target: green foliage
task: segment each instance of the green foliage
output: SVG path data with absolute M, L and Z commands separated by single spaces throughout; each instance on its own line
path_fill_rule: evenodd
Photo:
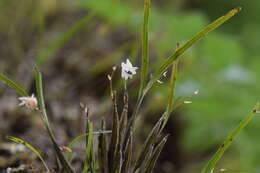
M 40 152 L 31 145 L 23 140 L 21 139 L 10 136 L 5 137 L 9 140 L 10 140 L 19 144 L 22 144 L 23 145 L 34 153 L 41 161 L 46 169 L 47 172 L 50 173 L 51 173 L 47 165 L 42 156 Z
M 216 164 L 222 156 L 226 150 L 232 143 L 233 141 L 247 125 L 252 119 L 255 115 L 256 113 L 259 109 L 259 103 L 256 104 L 256 105 L 248 115 L 242 120 L 241 121 L 230 133 L 223 143 L 219 148 L 217 151 L 209 161 L 206 166 L 205 166 L 201 172 L 202 173 L 211 173 L 213 172 L 216 165 Z
M 165 70 L 180 56 L 195 43 L 202 38 L 211 31 L 212 31 L 232 17 L 236 14 L 242 9 L 238 8 L 235 8 L 225 15 L 219 18 L 212 23 L 206 27 L 201 31 L 195 35 L 192 39 L 187 42 L 177 50 L 174 54 L 170 56 L 165 60 L 162 63 L 156 71 L 152 79 L 148 85 L 147 88 L 148 89 L 157 81 Z
M 151 5 L 151 4 L 150 0 L 145 0 L 144 5 L 144 15 L 142 31 L 142 57 L 141 70 L 140 87 L 139 96 L 141 96 L 141 92 L 142 93 L 145 86 L 147 82 L 149 64 L 149 55 L 148 38 L 148 31 L 149 13 Z
M 27 92 L 20 86 L 16 83 L 4 75 L 2 74 L 0 74 L 0 80 L 5 84 L 11 88 L 15 89 L 16 92 L 21 96 L 28 96 Z
M 177 77 L 178 65 L 179 60 L 177 60 L 173 63 L 172 68 L 172 70 L 171 75 L 169 87 L 169 94 L 168 101 L 166 109 L 166 119 L 163 125 L 164 126 L 165 126 L 173 110 L 175 101 L 174 102 L 175 90 L 177 81 Z M 176 48 L 177 50 L 178 48 L 178 44 Z
M 99 168 L 101 172 L 120 173 L 126 173 L 134 171 L 140 173 L 151 173 L 158 158 L 167 140 L 168 135 L 164 135 L 162 131 L 169 118 L 171 112 L 175 110 L 178 106 L 183 104 L 183 102 L 178 103 L 176 99 L 174 101 L 178 59 L 182 55 L 199 40 L 222 24 L 241 10 L 238 8 L 232 10 L 209 25 L 176 50 L 171 56 L 163 60 L 159 59 L 159 65 L 156 65 L 156 70 L 151 80 L 147 83 L 148 72 L 153 68 L 149 68 L 148 39 L 148 28 L 155 32 L 162 32 L 157 26 L 161 26 L 161 21 L 166 21 L 165 27 L 170 26 L 164 33 L 162 38 L 154 38 L 154 47 L 159 50 L 156 53 L 161 57 L 165 55 L 171 49 L 174 41 L 170 39 L 161 43 L 162 39 L 174 37 L 181 42 L 183 38 L 188 38 L 193 34 L 194 28 L 199 28 L 205 23 L 205 19 L 200 14 L 182 15 L 186 18 L 177 19 L 180 17 L 165 13 L 163 15 L 155 9 L 152 14 L 152 20 L 148 24 L 149 18 L 150 0 L 146 0 L 144 7 L 142 38 L 142 55 L 140 92 L 136 107 L 130 120 L 128 120 L 128 97 L 127 90 L 125 90 L 124 97 L 123 109 L 120 116 L 118 109 L 117 102 L 117 94 L 112 88 L 112 80 L 111 83 L 111 94 L 114 111 L 113 116 L 112 135 L 108 137 L 103 133 L 99 133 L 98 142 L 98 159 L 95 156 L 95 150 L 93 149 L 94 139 L 94 134 L 93 123 L 87 119 L 87 125 L 85 134 L 79 136 L 72 141 L 69 145 L 70 148 L 81 139 L 86 137 L 86 151 L 83 172 L 95 172 Z M 141 150 L 137 154 L 137 158 L 135 158 L 133 144 L 135 139 L 134 134 L 134 123 L 138 114 L 144 98 L 147 93 L 162 75 L 170 66 L 173 66 L 169 89 L 167 106 L 165 111 L 155 125 L 153 129 L 146 139 Z M 90 0 L 88 1 L 81 1 L 84 7 L 91 10 L 95 15 L 100 16 L 109 21 L 109 24 L 114 26 L 123 24 L 130 28 L 131 32 L 135 32 L 141 23 L 140 10 L 136 11 L 137 17 L 133 18 L 134 7 L 125 2 L 121 2 L 101 0 L 99 1 Z M 212 63 L 211 66 L 219 70 L 232 62 L 226 62 L 226 58 L 229 56 L 241 58 L 240 46 L 234 39 L 225 37 L 221 34 L 216 34 L 210 37 L 210 42 L 203 42 L 200 50 L 207 55 L 212 55 L 213 58 L 222 57 L 221 61 Z M 45 127 L 52 142 L 56 153 L 64 169 L 63 171 L 72 173 L 73 171 L 67 159 L 69 155 L 63 156 L 56 141 L 50 126 L 44 102 L 41 72 L 35 67 L 35 73 L 37 96 Z M 92 18 L 92 14 L 81 19 L 66 32 L 55 42 L 41 52 L 36 60 L 39 65 L 43 64 L 51 58 L 58 49 L 59 49 L 85 26 Z M 205 173 L 212 171 L 217 162 L 233 140 L 254 116 L 251 112 L 237 127 L 230 135 L 221 147 L 209 162 L 202 172 Z M 12 88 L 16 90 L 18 94 L 24 96 L 28 95 L 21 87 L 11 80 L 1 74 L 0 79 Z M 105 68 L 108 66 L 105 62 L 113 63 L 110 57 L 96 65 L 92 73 L 100 73 L 100 67 Z M 105 120 L 102 120 L 102 132 L 106 131 Z M 204 104 L 205 109 L 209 112 L 218 108 L 211 108 L 207 110 L 208 105 Z M 224 40 L 229 46 L 223 45 L 220 49 L 219 46 Z M 203 126 L 197 117 L 197 126 Z M 181 36 L 178 35 L 185 29 L 185 34 Z M 230 52 L 230 54 L 225 54 L 222 52 Z M 95 163 L 98 160 L 99 165 Z M 108 143 L 107 139 L 110 139 Z
M 80 135 L 74 138 L 68 145 L 69 148 L 73 148 L 74 146 L 75 145 L 81 141 L 81 140 L 86 138 L 89 134 L 90 133 L 86 133 L 81 135 Z M 94 132 L 91 134 L 96 135 L 105 134 L 109 134 L 112 132 L 108 130 L 107 131 L 105 130 L 103 131 Z M 74 157 L 70 158 L 69 159 L 70 153 L 68 152 L 64 154 L 66 155 L 65 156 L 67 160 L 72 160 L 73 158 Z
M 84 164 L 83 170 L 82 173 L 89 172 L 89 170 L 94 173 L 95 171 L 96 173 L 95 158 L 92 156 L 94 155 L 93 146 L 93 123 L 88 120 L 87 121 L 87 130 L 86 130 L 88 134 L 88 137 L 86 137 L 86 158 Z
M 51 129 L 47 114 L 45 106 L 43 93 L 42 78 L 41 74 L 37 67 L 34 68 L 34 69 L 36 84 L 36 88 L 37 98 L 39 106 L 40 111 L 41 111 L 45 127 L 51 140 L 56 154 L 63 167 L 65 172 L 68 173 L 72 173 L 74 172 L 70 165 L 62 153 L 57 143 L 53 133 Z

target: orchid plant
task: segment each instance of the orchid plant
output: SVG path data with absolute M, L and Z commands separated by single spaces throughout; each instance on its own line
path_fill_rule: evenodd
M 18 99 L 21 101 L 20 106 L 24 106 L 33 111 L 40 111 L 44 124 L 53 146 L 54 151 L 58 159 L 61 166 L 58 172 L 75 173 L 70 163 L 73 159 L 73 145 L 83 139 L 85 139 L 85 161 L 81 172 L 84 173 L 151 173 L 169 136 L 168 134 L 164 134 L 163 130 L 172 112 L 182 105 L 192 103 L 191 98 L 178 102 L 174 101 L 174 91 L 176 84 L 178 60 L 183 53 L 204 36 L 218 27 L 239 12 L 241 8 L 236 8 L 232 10 L 225 15 L 219 18 L 199 32 L 182 46 L 178 45 L 176 49 L 172 55 L 162 61 L 162 63 L 155 71 L 151 79 L 148 82 L 149 64 L 148 35 L 148 26 L 151 3 L 150 0 L 145 0 L 144 5 L 144 14 L 142 30 L 142 54 L 140 72 L 140 85 L 139 94 L 133 114 L 130 115 L 128 109 L 128 93 L 126 87 L 126 81 L 136 75 L 138 67 L 134 67 L 129 59 L 121 63 L 121 76 L 125 83 L 124 97 L 123 102 L 123 110 L 120 112 L 117 105 L 117 94 L 113 87 L 113 75 L 117 69 L 113 67 L 112 74 L 108 75 L 110 90 L 113 106 L 112 129 L 108 131 L 104 117 L 101 122 L 101 129 L 96 131 L 93 128 L 93 124 L 88 117 L 88 108 L 82 104 L 83 111 L 86 117 L 86 128 L 85 133 L 79 136 L 66 146 L 59 145 L 57 142 L 49 122 L 45 106 L 42 82 L 42 76 L 37 67 L 34 70 L 36 82 L 36 91 L 37 97 L 31 96 L 19 85 L 4 75 L 0 74 L 0 79 L 11 88 L 15 89 L 20 96 Z M 135 122 L 140 112 L 144 98 L 148 92 L 156 82 L 161 83 L 160 76 L 166 76 L 166 72 L 170 66 L 172 67 L 169 85 L 169 96 L 165 111 L 154 126 L 144 142 L 141 149 L 138 149 L 136 153 L 134 149 L 135 139 Z M 259 105 L 258 103 L 230 134 L 215 154 L 209 161 L 202 170 L 201 173 L 213 173 L 215 166 L 225 151 L 231 144 L 233 140 L 250 121 L 258 111 Z M 47 165 L 44 159 L 39 151 L 31 145 L 23 140 L 15 137 L 7 136 L 7 139 L 23 145 L 35 153 L 42 162 L 47 172 L 55 172 L 51 167 Z M 94 135 L 98 135 L 98 144 L 94 139 Z M 12 173 L 12 168 L 8 168 L 7 171 Z M 193 95 L 197 95 L 199 91 L 194 91 Z

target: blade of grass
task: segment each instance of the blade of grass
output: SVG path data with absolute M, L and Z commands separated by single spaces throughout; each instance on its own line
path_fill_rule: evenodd
M 65 158 L 60 150 L 53 133 L 50 126 L 45 106 L 43 92 L 42 81 L 42 77 L 40 72 L 36 66 L 34 69 L 36 84 L 36 88 L 37 98 L 39 105 L 40 111 L 41 111 L 45 127 L 47 130 L 49 136 L 53 144 L 54 149 L 61 164 L 65 170 L 64 171 L 68 173 L 74 173 L 74 172 L 70 165 Z
M 184 53 L 193 45 L 199 40 L 205 36 L 205 35 L 214 30 L 228 20 L 239 12 L 240 12 L 241 8 L 235 8 L 230 11 L 225 15 L 221 17 L 220 17 L 213 22 L 207 26 L 202 30 L 193 36 L 191 40 L 188 41 L 170 56 L 162 62 L 162 63 L 159 67 L 155 72 L 152 78 L 148 83 L 146 87 L 144 88 L 142 93 L 137 102 L 136 108 L 135 109 L 131 118 L 131 120 L 128 126 L 128 130 L 132 123 L 134 127 L 135 123 L 135 120 L 138 113 L 141 105 L 145 96 L 149 90 L 158 79 L 160 78 L 164 71 L 166 71 L 168 67 L 172 65 L 174 61 L 178 58 Z
M 162 125 L 163 121 L 164 123 L 165 116 L 163 115 L 158 121 L 153 128 L 152 131 L 151 131 L 146 139 L 145 143 L 144 143 L 140 152 L 139 156 L 138 156 L 134 166 L 134 171 L 141 167 L 141 166 L 143 163 L 145 159 L 144 159 L 148 152 L 150 147 L 153 146 L 154 146 L 155 143 L 159 133 L 160 133 L 160 129 Z
M 136 169 L 134 169 L 134 172 L 137 173 L 144 173 L 147 168 L 148 167 L 150 162 L 152 159 L 153 154 L 154 150 L 154 145 L 150 145 L 149 147 L 146 155 L 144 155 L 143 161 L 141 165 Z
M 171 79 L 170 78 L 169 94 L 168 101 L 166 109 L 166 117 L 164 122 L 163 123 L 161 130 L 164 128 L 167 123 L 171 113 L 172 113 L 174 102 L 173 98 L 174 100 L 175 88 L 176 86 L 178 65 L 179 60 L 177 60 L 173 62 L 172 68 Z M 176 50 L 178 49 L 178 45 L 177 44 L 177 48 Z
M 107 143 L 107 139 L 105 135 L 104 134 L 100 134 L 98 138 L 98 152 L 99 156 L 98 161 L 99 159 L 100 172 L 104 173 L 108 173 L 108 166 L 107 168 L 108 162 L 108 158 L 106 157 L 108 157 L 107 153 L 108 155 Z M 104 118 L 102 118 L 102 122 L 101 127 L 102 127 L 102 131 L 105 131 L 106 127 L 106 123 Z
M 93 151 L 94 145 L 94 140 L 92 143 L 91 159 L 91 173 L 96 173 L 97 168 L 98 170 L 98 165 L 96 165 L 96 160 L 94 150 Z
M 219 18 L 207 26 L 201 31 L 196 34 L 196 35 L 192 37 L 192 39 L 187 42 L 176 51 L 170 56 L 165 60 L 162 63 L 159 67 L 154 74 L 152 79 L 151 80 L 148 84 L 145 90 L 149 90 L 152 86 L 160 77 L 165 70 L 178 58 L 187 50 L 198 41 L 202 38 L 204 37 L 210 32 L 214 30 L 228 20 L 239 12 L 240 12 L 241 8 L 235 8 L 230 11 L 225 15 Z
M 89 133 L 85 133 L 85 134 L 80 135 L 74 138 L 68 145 L 69 148 L 73 148 L 74 145 L 80 142 L 80 140 L 83 140 L 87 135 L 88 137 Z M 108 130 L 106 130 L 102 131 L 104 130 L 100 131 L 93 132 L 93 135 L 106 134 L 111 134 L 112 131 Z M 69 154 L 71 153 L 67 153 L 66 152 L 65 157 L 67 160 L 72 160 L 70 159 L 69 158 Z
M 149 62 L 149 58 L 148 38 L 148 29 L 149 19 L 149 15 L 151 4 L 151 0 L 144 0 L 144 11 L 143 18 L 142 35 L 142 55 L 141 72 L 139 96 L 141 96 L 142 91 L 146 84 L 148 74 Z
M 50 171 L 47 165 L 39 151 L 33 147 L 33 146 L 21 139 L 14 137 L 10 136 L 6 136 L 6 139 L 10 140 L 16 143 L 21 144 L 27 148 L 35 154 L 41 161 L 46 169 L 48 173 L 50 173 Z
M 80 19 L 73 25 L 72 26 L 69 30 L 62 34 L 62 36 L 56 41 L 47 48 L 41 51 L 37 57 L 36 60 L 37 65 L 41 66 L 42 65 L 50 59 L 58 50 L 59 49 L 68 41 L 82 29 L 83 29 L 86 24 L 91 20 L 94 15 L 95 14 L 91 12 Z
M 137 105 L 135 111 L 128 124 L 126 130 L 126 136 L 128 136 L 130 132 L 130 127 L 134 124 L 136 117 L 138 111 L 144 96 L 143 93 L 145 92 L 143 91 L 147 82 L 148 71 L 149 65 L 149 56 L 148 37 L 148 32 L 149 16 L 151 4 L 151 0 L 144 0 L 143 20 L 142 33 L 142 51 L 141 66 L 141 70 L 140 87 L 138 97 Z M 126 139 L 125 137 L 123 142 L 124 144 L 126 143 Z
M 11 88 L 15 89 L 16 92 L 21 96 L 28 96 L 28 93 L 20 86 L 15 82 L 10 79 L 4 75 L 2 74 L 0 74 L 0 80 L 2 80 L 4 84 L 5 84 Z
M 157 161 L 164 146 L 167 141 L 169 135 L 166 135 L 155 148 L 149 164 L 144 173 L 149 173 L 153 172 L 154 166 L 155 168 L 156 161 Z
M 131 166 L 132 155 L 133 149 L 133 133 L 131 129 L 130 132 L 130 136 L 129 136 L 127 141 L 125 150 L 124 155 L 124 159 L 121 171 L 121 173 L 125 173 L 129 172 L 129 170 Z
M 119 143 L 121 147 L 122 151 L 125 147 L 124 141 L 128 141 L 126 139 L 124 139 L 130 137 L 125 135 L 127 135 L 126 132 L 127 132 L 126 129 L 128 121 L 128 94 L 126 90 L 124 92 L 124 106 L 121 114 L 120 121 L 120 139 Z
M 88 133 L 89 134 L 87 138 L 86 139 L 86 153 L 85 151 L 86 158 L 84 163 L 84 167 L 82 173 L 84 173 L 88 172 L 89 167 L 90 168 L 93 169 L 91 163 L 92 163 L 92 159 L 91 157 L 93 150 L 92 150 L 93 134 L 93 123 L 88 121 L 87 125 Z
M 259 104 L 258 102 L 249 114 L 243 119 L 240 122 L 230 133 L 223 143 L 217 151 L 213 156 L 208 162 L 202 170 L 201 173 L 212 173 L 217 163 L 224 153 L 229 146 L 231 145 L 233 141 L 240 133 L 248 124 L 252 119 L 255 115 L 257 110 L 258 112 L 259 108 Z
M 109 171 L 112 172 L 115 170 L 117 165 L 113 164 L 115 163 L 115 159 L 117 155 L 118 148 L 120 147 L 119 144 L 119 131 L 120 125 L 118 112 L 117 107 L 117 97 L 116 92 L 113 92 L 112 94 L 113 106 L 114 108 L 113 117 L 112 134 L 109 149 L 108 153 Z

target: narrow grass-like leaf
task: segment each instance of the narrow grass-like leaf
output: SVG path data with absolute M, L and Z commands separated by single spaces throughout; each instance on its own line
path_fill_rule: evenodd
M 94 150 L 93 151 L 94 145 L 94 140 L 92 143 L 91 159 L 91 171 L 89 172 L 94 173 L 96 173 L 97 168 L 98 170 L 98 165 L 96 165 L 96 160 Z
M 84 28 L 84 27 L 92 18 L 94 16 L 92 12 L 79 19 L 73 26 L 72 24 L 72 26 L 69 30 L 62 34 L 62 36 L 56 41 L 52 44 L 46 49 L 42 50 L 39 55 L 38 55 L 36 59 L 37 65 L 42 65 L 46 62 L 68 41 L 82 29 Z
M 119 143 L 122 149 L 122 151 L 125 147 L 125 146 L 124 142 L 128 140 L 124 139 L 129 137 L 130 136 L 126 136 L 127 130 L 126 132 L 126 128 L 128 123 L 128 96 L 127 91 L 125 91 L 124 96 L 124 105 L 123 110 L 121 114 L 120 121 L 120 139 Z
M 89 134 L 87 138 L 86 139 L 86 150 L 85 154 L 86 158 L 85 157 L 84 167 L 82 173 L 84 173 L 88 172 L 88 168 L 89 169 L 93 170 L 94 168 L 92 166 L 92 154 L 93 150 L 92 150 L 93 134 L 93 123 L 88 121 L 87 125 L 88 133 Z
M 117 107 L 117 96 L 115 91 L 113 94 L 112 92 L 113 108 L 114 106 L 113 121 L 112 134 L 109 148 L 108 155 L 109 168 L 110 172 L 114 172 L 112 171 L 115 170 L 117 165 L 114 164 L 114 163 L 117 153 L 119 145 L 119 131 L 120 125 L 118 112 Z
M 167 123 L 173 108 L 174 102 L 174 97 L 176 84 L 177 76 L 178 60 L 174 61 L 174 62 L 172 66 L 172 70 L 170 82 L 169 89 L 169 94 L 168 101 L 166 109 L 166 117 L 164 122 L 162 128 L 163 129 Z
M 132 157 L 133 147 L 132 149 L 133 145 L 133 133 L 131 129 L 130 132 L 130 136 L 129 136 L 126 144 L 126 148 L 124 154 L 124 159 L 121 171 L 121 173 L 128 173 L 131 166 Z
M 141 166 L 136 169 L 134 169 L 134 172 L 140 173 L 144 173 L 147 168 L 148 168 L 149 164 L 152 159 L 152 157 L 154 150 L 154 145 L 152 145 L 154 144 L 150 145 L 146 154 L 143 159 L 142 164 L 139 165 Z
M 143 18 L 142 35 L 142 57 L 141 70 L 140 87 L 139 96 L 141 96 L 144 87 L 145 87 L 147 79 L 149 67 L 149 56 L 148 39 L 148 33 L 149 17 L 149 13 L 151 5 L 151 0 L 144 0 L 144 13 Z
M 85 133 L 85 134 L 80 135 L 74 138 L 68 145 L 69 148 L 74 148 L 72 147 L 81 141 L 81 140 L 85 139 L 85 137 L 89 135 L 89 133 Z M 93 132 L 93 135 L 107 134 L 111 134 L 112 131 L 108 130 L 103 130 L 105 131 L 99 131 Z M 67 153 L 66 152 L 65 157 L 67 160 L 72 160 L 70 159 L 69 158 L 69 154 L 71 153 Z
M 70 173 L 74 173 L 70 165 L 65 158 L 60 150 L 50 126 L 45 106 L 43 92 L 42 81 L 42 77 L 40 72 L 36 66 L 34 69 L 36 84 L 36 88 L 37 98 L 39 105 L 39 107 L 43 117 L 45 127 L 47 130 L 49 136 L 53 144 L 54 149 L 60 162 L 63 167 L 65 172 Z
M 208 162 L 202 170 L 201 173 L 212 173 L 217 163 L 222 156 L 226 150 L 232 143 L 233 141 L 247 125 L 252 119 L 255 115 L 256 113 L 259 109 L 259 103 L 257 103 L 254 108 L 253 108 L 251 112 L 249 112 L 247 116 L 243 119 L 240 122 L 230 133 L 223 143 L 219 148 L 215 154 L 213 156 Z
M 230 11 L 225 15 L 219 18 L 207 26 L 201 31 L 194 36 L 193 35 L 192 39 L 187 42 L 176 51 L 170 56 L 165 60 L 162 63 L 159 67 L 155 72 L 152 79 L 149 82 L 146 88 L 146 90 L 149 90 L 152 86 L 160 77 L 167 68 L 172 65 L 173 62 L 188 49 L 193 45 L 199 40 L 205 36 L 205 35 L 214 30 L 228 20 L 239 12 L 240 12 L 241 8 L 235 8 Z
M 20 144 L 24 145 L 26 147 L 31 151 L 40 159 L 47 171 L 49 173 L 51 172 L 48 167 L 42 156 L 38 150 L 33 147 L 33 146 L 21 139 L 14 137 L 10 136 L 6 136 L 7 139 L 17 143 Z
M 176 51 L 170 56 L 162 62 L 162 63 L 153 75 L 152 79 L 151 79 L 143 90 L 141 94 L 139 95 L 136 107 L 130 120 L 130 122 L 128 126 L 128 132 L 129 130 L 130 126 L 135 125 L 135 121 L 141 105 L 145 96 L 150 89 L 153 85 L 161 76 L 167 69 L 169 67 L 173 64 L 173 62 L 189 49 L 189 48 L 211 31 L 215 30 L 218 27 L 232 17 L 238 13 L 241 9 L 242 8 L 235 8 L 230 11 L 225 15 L 219 18 L 204 28 L 204 29 L 193 36 L 192 39 L 187 42 Z
M 113 164 L 113 166 L 112 173 L 120 173 L 121 171 L 123 161 L 122 156 L 122 151 L 119 149 L 118 149 L 115 154 L 116 154 L 115 157 Z
M 6 76 L 2 74 L 0 74 L 0 80 L 2 80 L 4 84 L 8 85 L 9 87 L 15 89 L 16 92 L 21 96 L 28 96 L 28 93 L 20 86 L 15 82 L 10 79 Z
M 158 134 L 162 125 L 163 122 L 165 118 L 165 116 L 162 116 L 158 121 L 148 136 L 144 144 L 138 157 L 134 167 L 134 170 L 136 170 L 143 164 L 145 156 L 146 156 L 148 152 L 150 147 L 154 145 L 158 136 Z
M 153 168 L 154 169 L 156 162 L 157 161 L 164 146 L 167 140 L 168 136 L 168 135 L 164 137 L 159 144 L 158 143 L 154 150 L 153 154 L 151 158 L 151 160 L 147 168 L 144 173 L 152 173 Z
M 105 135 L 104 134 L 100 134 L 98 140 L 99 144 L 98 145 L 99 162 L 100 172 L 104 173 L 108 173 L 108 169 L 107 164 L 108 166 L 108 161 L 107 156 L 108 158 L 107 144 L 107 140 Z M 106 124 L 104 118 L 102 120 L 101 128 L 102 126 L 102 131 L 105 131 L 106 127 Z

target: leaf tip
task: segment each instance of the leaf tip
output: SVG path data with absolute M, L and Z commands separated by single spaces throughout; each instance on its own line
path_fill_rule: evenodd
M 241 11 L 242 9 L 242 7 L 238 7 L 234 9 L 237 13 Z

